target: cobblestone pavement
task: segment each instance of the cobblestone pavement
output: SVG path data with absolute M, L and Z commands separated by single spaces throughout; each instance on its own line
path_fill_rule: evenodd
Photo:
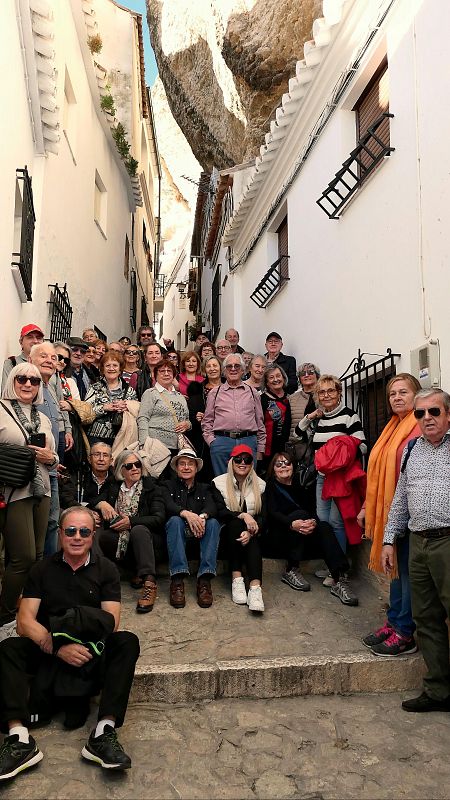
M 125 774 L 107 774 L 100 767 L 81 761 L 80 751 L 94 721 L 94 712 L 86 728 L 71 733 L 63 732 L 59 720 L 34 733 L 45 759 L 34 769 L 24 773 L 2 788 L 2 798 L 27 800 L 87 799 L 204 800 L 288 799 L 315 800 L 372 800 L 397 798 L 417 800 L 450 798 L 450 715 L 439 713 L 419 715 L 405 713 L 399 707 L 404 694 L 289 698 L 270 700 L 224 700 L 179 706 L 148 704 L 131 706 L 120 739 L 133 760 L 133 768 Z

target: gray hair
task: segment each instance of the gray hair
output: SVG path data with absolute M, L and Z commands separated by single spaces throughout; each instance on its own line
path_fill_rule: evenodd
M 439 396 L 442 401 L 446 413 L 450 412 L 450 395 L 445 391 L 439 388 L 433 388 L 431 387 L 422 389 L 416 393 L 414 400 L 414 408 L 416 405 L 416 400 L 422 398 L 427 398 L 434 395 Z
M 236 330 L 238 329 L 230 328 L 226 330 L 225 335 L 225 339 L 227 339 L 227 334 L 228 334 L 232 331 L 237 334 L 238 338 L 238 342 L 239 340 L 239 332 Z
M 275 364 L 268 366 L 265 370 L 262 380 L 262 388 L 264 392 L 267 388 L 267 380 L 268 376 L 274 372 L 275 370 L 279 370 L 282 375 L 283 379 L 283 388 L 286 389 L 288 382 L 287 375 L 283 368 L 275 363 Z
M 232 358 L 238 359 L 241 367 L 244 372 L 245 372 L 246 368 L 246 366 L 241 354 L 237 353 L 230 353 L 223 359 L 222 366 L 222 370 L 223 374 L 225 374 L 225 370 L 229 362 L 229 359 Z
M 90 447 L 90 452 L 92 452 L 93 448 L 97 446 L 98 445 L 108 448 L 110 455 L 112 455 L 112 447 L 109 443 L 100 441 L 95 441 Z
M 135 451 L 127 449 L 125 449 L 116 457 L 114 464 L 114 475 L 115 479 L 119 481 L 123 480 L 123 476 L 121 472 L 122 467 L 124 463 L 129 456 L 135 456 L 140 463 L 142 467 L 142 475 L 148 475 L 144 463 L 139 453 Z
M 320 369 L 312 362 L 304 362 L 299 366 L 297 372 L 299 377 L 302 371 L 306 368 L 310 368 L 314 369 L 317 378 L 319 378 L 321 374 Z
M 61 341 L 57 341 L 53 343 L 53 345 L 56 349 L 58 347 L 64 349 L 69 355 L 70 356 L 72 351 L 70 346 L 66 343 Z
M 76 513 L 82 512 L 86 513 L 90 518 L 92 522 L 93 526 L 93 530 L 95 531 L 96 525 L 95 517 L 93 511 L 85 506 L 81 505 L 75 505 L 70 507 L 63 510 L 60 515 L 59 520 L 59 528 L 62 529 L 65 520 L 71 513 L 78 512 Z
M 33 357 L 33 356 L 37 351 L 39 349 L 43 347 L 43 346 L 47 347 L 51 347 L 54 351 L 54 347 L 53 343 L 47 341 L 43 341 L 43 342 L 35 344 L 31 347 L 29 357 L 31 361 Z
M 267 360 L 265 356 L 261 354 L 255 354 L 249 363 L 248 368 L 250 369 L 255 359 L 260 359 L 264 362 L 265 368 L 267 365 Z
M 32 404 L 40 405 L 44 402 L 43 395 L 42 378 L 38 368 L 34 365 L 28 362 L 24 362 L 16 365 L 9 374 L 6 381 L 2 396 L 2 399 L 9 400 L 20 400 L 15 390 L 14 382 L 16 377 L 22 375 L 30 377 L 39 377 L 41 380 L 36 397 L 32 402 Z

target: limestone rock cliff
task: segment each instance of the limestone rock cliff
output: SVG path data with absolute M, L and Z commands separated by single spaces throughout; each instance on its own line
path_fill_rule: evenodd
M 148 18 L 152 44 L 172 114 L 186 137 L 195 156 L 205 170 L 209 171 L 213 165 L 220 168 L 243 162 L 256 155 L 269 126 L 272 115 L 287 87 L 289 78 L 295 73 L 295 62 L 303 57 L 303 45 L 311 36 L 313 19 L 321 15 L 322 0 L 182 0 L 147 0 Z

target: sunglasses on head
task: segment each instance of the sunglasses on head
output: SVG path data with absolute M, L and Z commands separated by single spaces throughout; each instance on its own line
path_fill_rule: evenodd
M 133 468 L 142 469 L 142 466 L 140 462 L 136 461 L 132 462 L 130 462 L 122 465 L 124 470 L 131 471 Z
M 75 536 L 78 531 L 82 538 L 88 538 L 92 535 L 93 531 L 87 527 L 82 527 L 70 526 L 66 528 L 65 527 L 64 532 L 65 536 L 71 538 Z
M 61 354 L 57 354 L 57 357 L 58 361 L 63 362 L 67 365 L 68 364 L 70 363 L 70 358 L 68 357 L 66 357 Z
M 253 457 L 250 455 L 243 454 L 245 455 L 238 455 L 233 457 L 233 462 L 237 464 L 242 464 L 249 465 L 253 463 Z
M 432 417 L 439 417 L 441 413 L 442 409 L 439 407 L 433 407 L 426 409 L 414 409 L 414 415 L 416 419 L 421 419 L 425 416 L 426 410 Z
M 41 383 L 41 378 L 33 376 L 23 375 L 17 375 L 15 379 L 20 385 L 25 385 L 29 381 L 32 386 L 36 387 L 40 385 Z

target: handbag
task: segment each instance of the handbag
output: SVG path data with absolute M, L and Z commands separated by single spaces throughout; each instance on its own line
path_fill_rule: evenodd
M 35 452 L 25 445 L 19 445 L 8 443 L 0 443 L 0 486 L 10 486 L 12 489 L 9 499 L 11 499 L 12 494 L 15 489 L 24 487 L 34 480 L 37 472 L 36 456 Z M 29 440 L 27 433 L 20 423 L 8 408 L 2 402 L 1 405 L 21 430 L 27 443 Z
M 305 489 L 313 487 L 317 479 L 317 470 L 315 466 L 314 460 L 313 439 L 319 420 L 317 419 L 311 428 L 307 443 L 306 449 L 302 458 L 298 463 L 296 471 L 299 479 L 300 486 Z

